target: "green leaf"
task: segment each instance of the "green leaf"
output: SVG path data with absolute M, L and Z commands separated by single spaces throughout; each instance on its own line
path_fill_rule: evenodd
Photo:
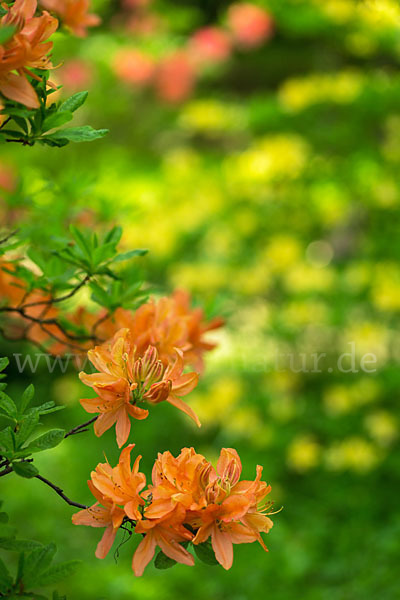
M 6 394 L 4 392 L 0 392 L 0 409 L 13 418 L 17 418 L 17 408 L 15 404 L 11 398 Z
M 7 523 L 9 519 L 8 514 L 4 512 L 0 512 L 0 523 Z
M 94 249 L 93 254 L 93 261 L 95 266 L 97 266 L 108 259 L 112 258 L 116 251 L 114 243 L 108 243 Z
M 5 594 L 9 591 L 13 584 L 13 580 L 6 566 L 2 560 L 0 558 L 0 593 Z
M 29 414 L 32 412 L 37 412 L 41 415 L 48 414 L 55 412 L 59 410 L 63 410 L 66 406 L 56 406 L 54 402 L 53 401 L 49 401 L 45 403 L 36 407 L 34 407 L 30 409 Z
M 76 227 L 70 224 L 70 231 L 74 239 L 84 254 L 91 260 L 92 254 L 93 249 L 90 243 L 90 239 L 86 236 Z
M 13 462 L 12 465 L 14 472 L 18 475 L 24 478 L 32 478 L 36 476 L 39 472 L 37 468 L 31 463 L 25 462 Z
M 157 555 L 154 562 L 154 566 L 158 569 L 163 570 L 168 569 L 176 565 L 177 563 L 178 562 L 174 560 L 167 556 L 160 550 Z
M 111 262 L 121 262 L 135 257 L 142 256 L 143 256 L 148 253 L 148 249 L 134 249 L 136 250 L 126 251 L 128 252 L 118 254 L 115 258 L 113 258 Z
M 99 304 L 101 306 L 108 308 L 110 305 L 110 301 L 112 301 L 107 291 L 102 288 L 97 282 L 93 281 L 89 284 L 93 292 L 91 296 L 92 300 Z
M 14 538 L 16 534 L 16 530 L 15 528 L 8 525 L 1 524 L 0 527 L 0 541 L 2 542 L 5 540 L 9 540 Z
M 0 448 L 1 448 L 3 452 L 8 450 L 10 451 L 14 451 L 14 440 L 13 433 L 11 427 L 7 427 L 7 428 L 0 432 Z
M 83 91 L 75 94 L 63 102 L 59 107 L 58 112 L 69 111 L 70 113 L 74 112 L 84 104 L 88 96 L 88 91 Z
M 2 357 L 4 358 L 0 358 L 0 372 L 4 370 L 9 364 L 9 359 L 6 357 Z
M 0 45 L 4 44 L 10 40 L 16 30 L 16 26 L 1 26 L 0 29 Z
M 10 551 L 26 552 L 42 546 L 40 543 L 32 540 L 28 540 L 20 539 L 22 540 L 10 539 L 0 540 L 0 548 Z
M 59 127 L 72 120 L 73 117 L 72 112 L 66 110 L 62 112 L 57 112 L 52 114 L 45 119 L 42 125 L 42 131 L 45 132 L 55 128 Z
M 22 578 L 25 588 L 29 588 L 37 583 L 37 581 L 41 575 L 43 573 L 48 569 L 53 559 L 56 552 L 56 547 L 54 543 L 36 548 L 26 555 L 22 574 Z
M 65 146 L 69 144 L 69 140 L 65 139 L 52 139 L 51 136 L 45 136 L 43 137 L 38 139 L 38 142 L 43 145 L 47 145 L 51 147 L 61 147 Z
M 96 130 L 89 126 L 82 126 L 80 127 L 76 127 L 59 130 L 51 135 L 51 139 L 64 139 L 75 142 L 79 142 L 92 141 L 96 139 L 104 137 L 108 133 L 109 129 L 104 129 Z
M 202 543 L 197 545 L 193 544 L 193 547 L 198 558 L 204 563 L 210 566 L 214 566 L 219 564 L 215 557 L 215 554 L 212 548 L 211 541 L 210 539 Z
M 122 236 L 123 231 L 121 226 L 115 226 L 107 233 L 104 239 L 104 244 L 112 243 L 116 246 L 118 244 Z
M 76 570 L 80 563 L 80 561 L 76 560 L 71 560 L 54 565 L 42 573 L 36 581 L 37 586 L 43 586 L 52 585 L 58 582 L 63 579 L 70 577 Z
M 16 438 L 17 446 L 20 447 L 26 441 L 36 428 L 39 422 L 39 412 L 34 412 L 24 416 L 20 422 L 16 434 Z
M 31 442 L 26 448 L 31 452 L 38 452 L 56 447 L 64 438 L 65 433 L 65 429 L 53 429 L 40 436 Z
M 23 414 L 30 403 L 34 395 L 34 388 L 33 384 L 30 384 L 25 390 L 23 393 L 21 400 L 20 410 L 21 414 Z

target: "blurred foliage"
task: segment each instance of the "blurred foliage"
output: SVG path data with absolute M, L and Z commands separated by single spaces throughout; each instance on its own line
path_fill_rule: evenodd
M 24 523 L 24 535 L 47 541 L 56 536 L 62 559 L 81 558 L 87 562 L 60 591 L 80 600 L 173 598 L 188 594 L 194 600 L 210 596 L 220 599 L 240 600 L 267 593 L 272 600 L 286 600 L 299 597 L 309 600 L 397 599 L 400 591 L 396 569 L 400 553 L 396 490 L 399 484 L 398 426 L 400 277 L 398 231 L 400 195 L 398 176 L 400 160 L 400 5 L 395 0 L 273 0 L 257 2 L 273 16 L 274 35 L 256 48 L 237 48 L 226 61 L 206 68 L 186 97 L 171 103 L 148 87 L 121 77 L 121 52 L 136 50 L 158 59 L 184 47 L 194 31 L 210 24 L 225 24 L 229 2 L 153 2 L 149 10 L 162 23 L 144 32 L 135 27 L 134 1 L 123 6 L 103 0 L 96 5 L 104 23 L 83 40 L 56 35 L 54 65 L 62 58 L 66 62 L 53 78 L 64 85 L 61 95 L 89 88 L 89 99 L 74 119 L 111 129 L 107 137 L 90 145 L 59 148 L 3 148 L 0 155 L 1 217 L 7 227 L 17 226 L 43 246 L 53 236 L 63 236 L 69 223 L 103 230 L 119 223 L 125 229 L 121 246 L 149 248 L 149 254 L 139 263 L 155 290 L 162 292 L 181 287 L 191 290 L 206 305 L 209 316 L 224 312 L 229 324 L 217 337 L 220 345 L 209 358 L 205 376 L 192 404 L 204 424 L 199 433 L 177 414 L 158 410 L 150 426 L 136 429 L 136 443 L 148 472 L 158 450 L 179 451 L 185 444 L 215 457 L 220 446 L 236 446 L 246 466 L 263 463 L 275 502 L 285 506 L 268 538 L 269 555 L 252 545 L 236 546 L 234 568 L 227 573 L 204 566 L 158 571 L 152 568 L 136 581 L 130 570 L 130 542 L 120 547 L 117 567 L 111 555 L 102 563 L 93 557 L 97 531 L 71 527 L 69 508 L 55 497 L 45 520 L 42 515 L 52 490 L 15 477 L 6 481 L 13 498 L 10 514 Z M 77 438 L 37 457 L 37 464 L 83 503 L 90 499 L 82 484 L 100 457 L 96 440 L 87 434 L 84 445 Z M 49 418 L 53 427 L 69 427 L 83 419 L 78 401 L 84 391 L 74 372 L 49 374 L 41 366 L 33 376 L 37 394 L 67 405 L 67 410 Z M 10 362 L 10 390 L 20 393 L 31 382 L 27 374 L 20 374 Z M 112 434 L 104 435 L 104 451 L 111 463 L 118 458 Z M 377 359 L 363 371 L 360 360 L 371 352 Z M 5 342 L 1 356 L 22 350 Z M 338 370 L 338 356 L 352 353 L 342 361 L 349 373 Z M 314 370 L 315 353 L 326 354 Z

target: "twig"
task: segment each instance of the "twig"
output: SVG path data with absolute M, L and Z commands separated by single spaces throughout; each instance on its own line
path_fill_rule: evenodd
M 111 317 L 111 313 L 107 312 L 97 320 L 94 324 L 91 330 L 91 335 L 94 336 L 95 336 L 97 328 L 110 317 Z
M 0 130 L 4 128 L 12 118 L 10 115 L 2 124 L 0 127 Z
M 4 470 L 0 472 L 0 477 L 4 476 L 12 472 L 13 470 L 12 466 L 10 466 L 4 469 Z
M 8 240 L 19 232 L 19 229 L 16 229 L 10 233 L 4 238 L 0 240 L 0 245 L 6 243 Z
M 84 423 L 75 427 L 68 432 L 64 435 L 64 439 L 72 435 L 74 435 L 88 430 L 84 429 L 93 423 L 97 420 L 98 416 L 96 416 Z
M 18 139 L 6 138 L 5 142 L 11 142 L 20 143 L 25 146 L 32 146 L 34 145 L 34 141 L 31 141 L 31 142 L 25 139 L 21 138 Z
M 35 317 L 26 313 L 24 306 L 20 307 L 14 307 L 4 306 L 0 308 L 0 312 L 12 312 L 17 313 L 22 317 L 34 323 L 41 325 L 53 325 L 57 327 L 63 335 L 70 339 L 78 341 L 97 341 L 97 338 L 93 336 L 80 336 L 74 335 L 68 332 L 65 327 L 58 322 L 56 318 L 50 318 L 44 319 L 39 317 Z
M 62 489 L 45 478 L 38 474 L 35 477 L 53 489 L 65 502 L 71 506 L 72 506 L 83 509 L 87 509 L 89 507 L 86 505 L 84 505 L 73 501 L 65 495 Z
M 52 298 L 48 300 L 39 301 L 26 304 L 21 308 L 25 309 L 29 307 L 44 305 L 48 304 L 50 305 L 64 301 L 72 297 L 90 280 L 90 276 L 86 274 L 86 276 L 72 291 L 65 295 L 57 298 Z

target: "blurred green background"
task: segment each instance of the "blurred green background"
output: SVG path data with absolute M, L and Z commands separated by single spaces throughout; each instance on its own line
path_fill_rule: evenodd
M 194 31 L 209 25 L 225 27 L 230 2 L 158 1 L 143 4 L 139 18 L 151 17 L 149 27 L 138 27 L 138 4 L 101 1 L 94 6 L 104 22 L 84 39 L 57 34 L 53 64 L 64 63 L 52 78 L 65 86 L 60 95 L 89 88 L 89 99 L 77 120 L 111 130 L 104 140 L 60 149 L 5 147 L 0 153 L 0 214 L 6 224 L 21 223 L 39 244 L 64 231 L 70 222 L 101 229 L 117 223 L 124 227 L 123 245 L 150 249 L 138 268 L 155 294 L 168 293 L 178 287 L 188 289 L 210 317 L 221 313 L 227 320 L 226 329 L 213 335 L 220 345 L 207 359 L 206 373 L 190 401 L 204 424 L 200 432 L 169 406 L 160 405 L 145 422 L 134 424 L 132 436 L 148 476 L 157 452 L 191 446 L 214 460 L 221 447 L 236 447 L 243 461 L 245 477 L 254 477 L 256 464 L 262 464 L 277 507 L 284 506 L 266 540 L 269 555 L 256 544 L 236 546 L 232 571 L 199 565 L 158 571 L 151 565 L 139 580 L 131 574 L 132 539 L 101 562 L 93 556 L 101 530 L 71 526 L 72 509 L 38 481 L 4 477 L 1 492 L 12 522 L 20 524 L 21 535 L 45 542 L 57 541 L 59 558 L 84 560 L 78 574 L 58 588 L 74 600 L 205 598 L 240 600 L 263 596 L 276 600 L 394 600 L 400 597 L 397 568 L 400 556 L 398 499 L 400 463 L 398 448 L 400 259 L 400 4 L 394 0 L 274 0 L 257 2 L 273 19 L 273 31 L 261 43 L 233 48 L 225 60 L 212 60 L 195 76 L 178 67 L 172 76 L 174 101 L 137 78 L 132 50 L 157 61 L 176 52 L 185 52 Z M 106 456 L 112 464 L 118 456 L 113 430 L 99 440 L 90 433 L 68 439 L 55 450 L 38 456 L 39 472 L 61 486 L 75 501 L 91 502 L 85 482 L 92 468 Z M 40 399 L 68 405 L 66 410 L 47 418 L 46 425 L 71 427 L 87 419 L 77 400 L 87 393 L 74 371 L 48 373 L 43 364 L 34 375 L 19 373 L 13 360 L 8 370 L 11 389 L 17 396 L 32 379 Z M 25 347 L 2 341 L 1 356 L 29 350 Z M 370 353 L 377 359 L 363 371 L 360 360 Z M 346 356 L 338 366 L 338 356 L 353 352 L 356 368 Z M 314 370 L 313 353 L 326 354 Z

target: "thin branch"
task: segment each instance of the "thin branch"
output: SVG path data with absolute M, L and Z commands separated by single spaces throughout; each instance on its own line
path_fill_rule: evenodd
M 97 420 L 98 416 L 96 416 L 84 423 L 75 427 L 68 432 L 64 435 L 64 439 L 72 435 L 78 434 L 88 430 L 89 429 L 84 429 L 93 423 Z
M 4 238 L 0 240 L 0 245 L 5 243 L 11 238 L 19 232 L 19 229 L 16 229 L 10 233 Z
M 86 505 L 84 505 L 73 501 L 65 495 L 62 489 L 58 486 L 54 484 L 47 479 L 38 474 L 35 477 L 53 489 L 65 502 L 71 506 L 72 506 L 83 509 L 87 509 L 89 507 Z
M 70 292 L 64 295 L 57 298 L 52 298 L 48 300 L 39 301 L 26 304 L 22 307 L 24 309 L 35 306 L 46 305 L 46 304 L 50 305 L 64 301 L 72 297 L 90 280 L 90 276 L 86 275 L 84 279 Z
M 13 470 L 12 466 L 10 466 L 4 469 L 4 470 L 0 472 L 0 477 L 2 477 L 12 472 Z
M 68 332 L 66 328 L 62 325 L 54 318 L 50 318 L 44 319 L 39 317 L 35 317 L 26 313 L 25 311 L 25 307 L 12 307 L 7 306 L 3 307 L 0 307 L 0 312 L 4 312 L 17 313 L 22 317 L 34 323 L 41 325 L 53 325 L 57 327 L 63 335 L 70 339 L 78 341 L 97 341 L 97 338 L 93 336 L 80 336 L 74 335 Z
M 33 140 L 32 142 L 22 138 L 17 139 L 7 138 L 6 139 L 5 141 L 8 142 L 20 143 L 25 146 L 33 146 L 34 144 Z
M 95 336 L 97 328 L 104 322 L 109 318 L 111 317 L 111 313 L 107 312 L 97 320 L 94 324 L 91 330 L 91 335 L 94 336 Z
M 0 127 L 0 130 L 4 128 L 9 122 L 12 118 L 10 115 L 3 123 Z

